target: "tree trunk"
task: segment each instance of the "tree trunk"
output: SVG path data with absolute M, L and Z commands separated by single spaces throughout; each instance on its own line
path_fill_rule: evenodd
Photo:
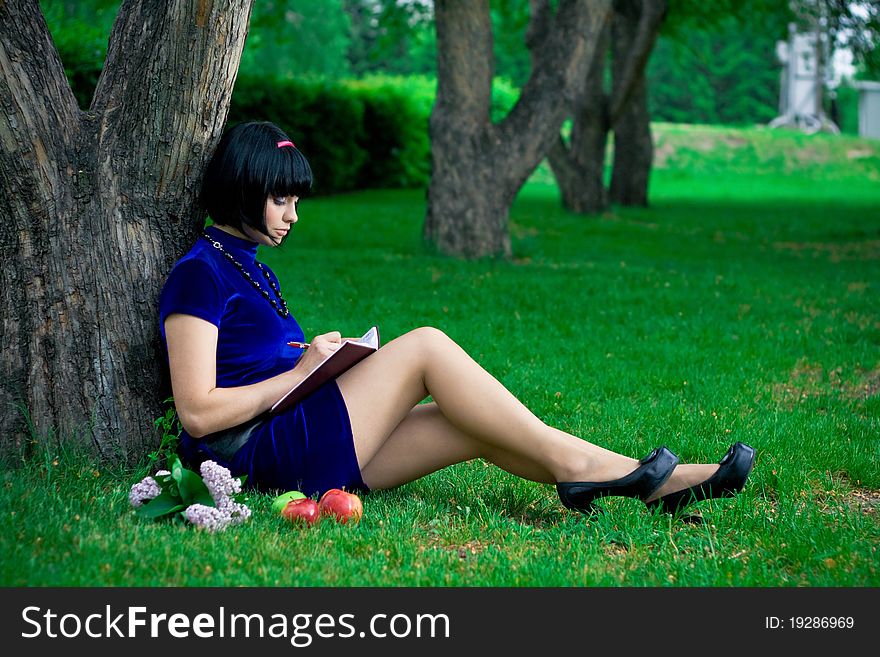
M 607 196 L 604 179 L 607 139 L 609 130 L 608 99 L 604 89 L 604 76 L 610 29 L 607 24 L 598 36 L 596 53 L 593 58 L 583 91 L 575 105 L 570 142 L 566 147 L 561 135 L 548 153 L 548 161 L 559 186 L 563 207 L 572 212 L 583 214 L 599 213 L 607 207 Z
M 615 130 L 614 148 L 615 168 L 612 177 L 611 199 L 639 197 L 639 189 L 643 198 L 639 204 L 647 204 L 647 182 L 653 154 L 649 131 L 644 71 L 667 11 L 668 0 L 614 0 L 612 25 L 602 35 L 601 56 L 594 59 L 584 93 L 577 100 L 572 110 L 573 118 L 572 140 L 567 148 L 560 138 L 547 155 L 561 190 L 563 205 L 572 212 L 595 213 L 607 207 L 609 198 L 604 185 L 604 165 L 608 131 Z M 610 96 L 604 92 L 604 70 L 608 39 L 611 43 L 613 85 Z M 622 159 L 618 160 L 618 150 L 623 147 Z M 632 182 L 624 179 L 630 175 L 634 177 Z
M 595 36 L 610 10 L 610 0 L 560 0 L 554 12 L 548 0 L 532 0 L 527 42 L 533 57 L 532 73 L 515 107 L 498 126 L 490 122 L 491 85 L 493 72 L 492 33 L 488 0 L 438 0 L 435 4 L 438 57 L 438 93 L 429 124 L 432 147 L 432 175 L 428 191 L 428 208 L 423 236 L 443 253 L 468 257 L 511 254 L 507 215 L 517 192 L 555 140 L 562 119 L 583 84 L 595 44 Z
M 123 2 L 111 33 L 107 58 L 89 112 L 79 111 L 36 0 L 0 1 L 0 106 L 8 120 L 0 122 L 0 212 L 0 256 L 3 260 L 0 300 L 2 311 L 0 374 L 0 448 L 6 454 L 24 454 L 39 442 L 58 440 L 90 444 L 103 456 L 135 462 L 156 439 L 153 423 L 168 392 L 158 330 L 158 294 L 170 266 L 190 246 L 205 218 L 196 200 L 202 171 L 223 130 L 250 14 L 251 0 L 207 0 L 160 3 L 131 0 Z
M 626 206 L 648 206 L 648 184 L 653 158 L 653 147 L 648 106 L 647 85 L 644 70 L 666 8 L 664 2 L 642 2 L 617 0 L 621 5 L 614 15 L 612 25 L 612 62 L 612 96 L 618 105 L 615 109 L 618 115 L 614 123 L 614 158 L 610 189 L 610 202 Z M 646 21 L 650 28 L 650 34 L 640 35 L 640 28 L 644 29 Z M 650 40 L 639 43 L 640 38 Z M 648 13 L 653 8 L 654 14 Z
M 646 207 L 648 203 L 648 187 L 653 158 L 653 145 L 648 107 L 646 83 L 644 77 L 635 84 L 633 92 L 624 112 L 614 127 L 614 158 L 610 189 L 610 199 L 612 203 L 627 206 L 639 206 Z

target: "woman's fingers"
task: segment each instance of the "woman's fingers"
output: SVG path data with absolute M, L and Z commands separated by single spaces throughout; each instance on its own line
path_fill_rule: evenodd
M 336 331 L 316 336 L 312 342 L 312 349 L 322 356 L 326 356 L 335 351 L 342 345 L 341 337 L 341 333 Z
M 338 331 L 333 331 L 317 336 L 332 342 L 338 343 L 341 342 L 341 333 Z

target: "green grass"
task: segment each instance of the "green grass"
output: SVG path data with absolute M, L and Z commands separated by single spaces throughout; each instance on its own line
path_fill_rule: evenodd
M 214 536 L 180 526 L 139 521 L 128 506 L 127 488 L 147 472 L 105 468 L 58 447 L 0 475 L 0 581 L 3 585 L 378 586 L 876 586 L 880 524 L 880 296 L 880 142 L 770 131 L 660 125 L 650 209 L 618 209 L 587 219 L 564 213 L 546 168 L 540 168 L 518 198 L 511 217 L 515 258 L 466 262 L 431 255 L 421 244 L 424 191 L 373 191 L 302 202 L 300 224 L 285 249 L 260 255 L 279 273 L 288 301 L 307 335 L 334 329 L 357 336 L 376 322 L 385 342 L 419 325 L 435 325 L 450 335 L 547 423 L 637 458 L 663 442 L 688 462 L 717 460 L 733 440 L 743 440 L 758 448 L 758 461 L 745 492 L 735 499 L 703 503 L 704 524 L 694 525 L 649 513 L 636 500 L 611 499 L 605 505 L 609 512 L 591 520 L 562 509 L 552 487 L 523 481 L 479 461 L 458 465 L 398 489 L 366 495 L 361 525 L 295 529 L 269 514 L 270 496 L 250 495 L 254 516 L 248 524 Z

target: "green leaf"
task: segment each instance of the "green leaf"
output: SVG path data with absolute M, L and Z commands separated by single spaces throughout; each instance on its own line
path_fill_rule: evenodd
M 172 474 L 173 479 L 179 483 L 182 476 L 182 472 L 184 469 L 179 459 L 176 455 L 172 455 L 169 460 L 170 469 Z
M 207 487 L 199 475 L 188 469 L 182 468 L 178 482 L 180 494 L 184 504 L 188 505 L 198 503 L 208 506 L 216 506 L 214 501 Z
M 154 498 L 142 506 L 136 509 L 136 513 L 142 518 L 157 519 L 163 516 L 175 513 L 186 508 L 186 505 L 182 504 L 180 499 L 166 492 L 162 492 L 160 495 Z
M 169 475 L 154 475 L 153 477 L 163 492 L 171 495 L 178 499 L 182 498 L 181 497 L 177 481 L 175 481 L 172 475 L 168 474 Z

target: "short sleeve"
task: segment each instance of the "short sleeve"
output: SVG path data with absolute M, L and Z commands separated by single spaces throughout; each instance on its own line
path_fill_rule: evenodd
M 170 273 L 160 296 L 160 325 L 164 327 L 165 320 L 170 314 L 179 313 L 195 316 L 219 327 L 225 307 L 226 299 L 222 292 L 220 277 L 209 263 L 198 258 L 188 258 L 178 262 Z

